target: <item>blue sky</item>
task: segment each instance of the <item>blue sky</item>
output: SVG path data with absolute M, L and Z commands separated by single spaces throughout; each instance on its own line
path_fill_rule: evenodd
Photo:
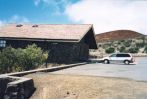
M 147 23 L 147 10 L 146 12 L 147 6 L 147 0 L 0 0 L 0 26 L 4 24 L 13 23 L 28 23 L 37 24 L 41 23 L 50 24 L 79 24 L 93 24 L 94 28 L 96 34 L 105 32 L 110 31 L 123 29 L 132 30 L 145 34 L 147 34 L 147 27 L 146 29 Z
M 28 22 L 33 23 L 66 23 L 72 23 L 64 13 L 65 8 L 68 4 L 72 4 L 78 1 L 76 0 L 43 0 L 0 0 L 0 19 L 2 22 L 15 23 L 23 22 L 26 23 Z

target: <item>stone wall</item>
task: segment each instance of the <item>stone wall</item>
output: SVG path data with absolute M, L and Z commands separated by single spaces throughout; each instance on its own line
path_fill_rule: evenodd
M 10 79 L 6 78 L 0 78 L 0 99 L 4 99 L 5 91 L 7 89 L 7 85 L 10 81 Z
M 33 79 L 29 78 L 19 77 L 9 76 L 5 76 L 7 77 L 0 78 L 0 99 L 29 99 L 29 98 L 35 90 Z

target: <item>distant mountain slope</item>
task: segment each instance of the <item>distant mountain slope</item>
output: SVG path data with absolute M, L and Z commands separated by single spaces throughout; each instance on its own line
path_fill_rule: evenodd
M 117 31 L 112 31 L 99 34 L 96 35 L 96 41 L 99 42 L 104 42 L 118 40 L 122 40 L 132 38 L 136 38 L 141 36 L 145 36 L 142 34 L 134 31 L 128 30 L 115 30 Z

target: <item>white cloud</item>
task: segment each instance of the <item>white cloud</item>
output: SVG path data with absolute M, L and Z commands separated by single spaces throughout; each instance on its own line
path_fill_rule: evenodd
M 45 8 L 47 8 L 51 9 L 52 6 L 54 11 L 52 14 L 55 15 L 60 15 L 64 14 L 64 12 L 66 5 L 68 5 L 72 3 L 68 0 L 34 0 L 34 5 L 37 6 L 42 3 L 42 6 Z
M 26 17 L 17 15 L 14 15 L 9 18 L 11 19 L 5 20 L 0 20 L 0 26 L 11 23 L 19 24 L 28 23 L 30 22 Z
M 100 33 L 108 31 L 123 29 L 127 29 L 137 31 L 142 33 L 147 34 L 147 27 L 146 29 L 147 23 L 147 15 L 146 11 L 147 7 L 147 1 L 127 0 L 117 0 L 119 1 L 113 0 L 82 0 L 74 4 L 71 4 L 67 6 L 65 12 L 72 21 L 78 23 L 87 23 L 94 24 L 94 28 L 96 33 Z
M 6 24 L 6 21 L 4 20 L 0 20 L 0 27 Z
M 9 23 L 19 23 L 17 24 L 22 23 L 29 23 L 30 22 L 26 17 L 17 15 L 13 15 L 10 19 L 11 20 L 6 21 Z
M 3 24 L 3 21 L 0 20 L 0 26 L 4 25 Z
M 34 4 L 37 6 L 38 6 L 41 0 L 34 0 Z

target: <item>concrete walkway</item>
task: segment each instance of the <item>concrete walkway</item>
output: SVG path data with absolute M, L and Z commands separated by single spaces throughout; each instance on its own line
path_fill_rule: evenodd
M 147 81 L 147 57 L 145 58 L 146 57 L 142 58 L 144 57 L 140 58 L 136 58 L 137 63 L 136 65 L 132 65 L 116 64 L 108 64 L 96 63 L 83 65 L 76 67 L 66 69 L 58 71 L 53 72 L 50 74 L 65 74 L 78 75 L 82 75 L 97 76 L 112 77 L 127 78 L 136 80 L 141 81 Z

